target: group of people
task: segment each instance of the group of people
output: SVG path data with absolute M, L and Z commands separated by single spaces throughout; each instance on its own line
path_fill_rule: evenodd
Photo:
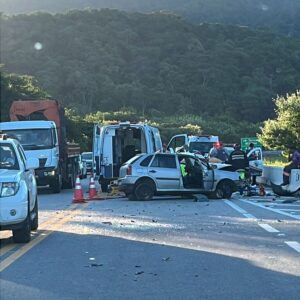
M 246 152 L 242 150 L 240 144 L 234 144 L 234 149 L 229 155 L 226 151 L 223 146 L 223 142 L 219 142 L 214 144 L 214 147 L 210 150 L 209 155 L 209 159 L 213 158 L 217 159 L 221 162 L 230 164 L 231 166 L 232 171 L 241 170 L 247 170 L 249 167 L 249 160 L 252 158 L 248 158 L 247 155 L 254 147 L 254 144 L 252 143 L 249 144 L 249 148 Z M 252 185 L 256 185 L 256 175 L 252 175 Z
M 210 150 L 209 157 L 217 159 L 221 162 L 227 163 L 231 165 L 234 171 L 241 169 L 248 169 L 250 160 L 257 159 L 254 157 L 247 157 L 247 154 L 254 148 L 254 144 L 252 143 L 249 144 L 249 147 L 246 152 L 242 151 L 239 144 L 234 144 L 234 149 L 229 155 L 225 150 L 223 146 L 222 142 L 214 143 L 214 147 Z M 291 171 L 294 169 L 300 169 L 300 152 L 296 149 L 290 149 L 289 163 L 283 168 L 283 181 L 282 186 L 287 186 L 290 182 Z M 252 185 L 256 185 L 256 175 L 252 175 Z

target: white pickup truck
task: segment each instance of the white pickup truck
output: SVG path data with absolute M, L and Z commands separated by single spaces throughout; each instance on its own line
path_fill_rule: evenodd
M 14 242 L 21 243 L 29 242 L 31 237 L 31 230 L 36 230 L 38 227 L 38 211 L 37 188 L 36 182 L 33 169 L 38 167 L 38 158 L 30 158 L 26 159 L 24 151 L 20 143 L 14 139 L 10 139 L 5 135 L 0 135 L 0 212 L 0 230 L 12 230 Z

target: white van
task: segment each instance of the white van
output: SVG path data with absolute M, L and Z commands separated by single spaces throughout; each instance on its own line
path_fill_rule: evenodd
M 93 139 L 93 161 L 95 164 L 94 169 L 96 173 L 96 177 L 99 181 L 102 191 L 106 192 L 110 181 L 117 179 L 119 176 L 119 172 L 121 165 L 134 156 L 139 153 L 152 153 L 163 150 L 162 143 L 159 131 L 157 128 L 144 124 L 132 124 L 129 122 L 122 122 L 112 125 L 103 125 L 97 124 L 94 126 Z
M 188 152 L 196 154 L 199 154 L 203 156 L 207 156 L 210 150 L 213 146 L 213 144 L 219 142 L 219 136 L 207 135 L 192 136 L 185 134 L 180 134 L 172 137 L 167 146 L 168 151 L 172 151 L 172 150 L 176 152 L 180 151 L 180 148 L 184 148 L 185 146 L 184 152 Z

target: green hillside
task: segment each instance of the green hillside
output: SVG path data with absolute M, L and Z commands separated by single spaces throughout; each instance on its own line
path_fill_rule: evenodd
M 16 13 L 26 13 L 35 11 L 56 12 L 65 12 L 71 9 L 75 9 L 94 8 L 98 9 L 103 8 L 113 8 L 126 11 L 137 12 L 170 11 L 179 15 L 190 21 L 197 23 L 206 22 L 215 22 L 225 24 L 230 24 L 243 25 L 253 27 L 268 27 L 276 31 L 292 36 L 300 36 L 300 1 L 296 0 L 230 0 L 137 0 L 8 0 L 0 0 L 0 11 L 11 14 Z
M 73 11 L 66 14 L 58 14 L 54 15 L 42 13 L 9 17 L 2 17 L 2 59 L 6 71 L 34 76 L 42 87 L 53 97 L 61 100 L 64 105 L 72 106 L 80 113 L 120 110 L 122 108 L 132 108 L 142 115 L 152 116 L 168 116 L 174 114 L 195 114 L 203 116 L 228 116 L 233 119 L 254 122 L 264 120 L 273 115 L 274 104 L 272 98 L 294 91 L 300 87 L 300 40 L 285 38 L 266 31 L 256 31 L 242 27 L 206 24 L 192 25 L 173 15 L 167 14 L 133 14 L 111 10 L 93 11 Z

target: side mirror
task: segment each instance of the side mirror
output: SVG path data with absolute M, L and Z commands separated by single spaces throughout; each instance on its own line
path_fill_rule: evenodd
M 36 158 L 28 158 L 26 161 L 26 170 L 35 169 L 37 169 L 39 166 L 39 160 Z

